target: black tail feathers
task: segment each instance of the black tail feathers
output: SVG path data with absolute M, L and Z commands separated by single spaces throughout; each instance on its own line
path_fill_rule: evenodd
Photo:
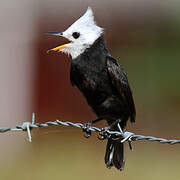
M 118 140 L 108 139 L 108 141 L 106 149 L 105 159 L 105 163 L 108 168 L 112 168 L 110 167 L 115 166 L 118 170 L 122 171 L 125 163 L 124 156 L 124 146 L 122 142 L 121 144 L 121 139 Z

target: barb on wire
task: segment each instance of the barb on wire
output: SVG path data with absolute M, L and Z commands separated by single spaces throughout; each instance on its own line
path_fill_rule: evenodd
M 4 133 L 8 131 L 27 131 L 28 137 L 29 142 L 32 142 L 31 130 L 34 128 L 46 127 L 51 126 L 70 126 L 82 129 L 85 129 L 86 127 L 87 126 L 81 123 L 77 123 L 67 122 L 69 121 L 64 122 L 59 120 L 46 122 L 47 123 L 35 123 L 35 113 L 32 113 L 32 118 L 31 122 L 25 122 L 21 125 L 11 128 L 0 128 L 0 133 Z M 178 140 L 174 139 L 170 140 L 162 138 L 159 138 L 151 136 L 137 135 L 133 133 L 125 131 L 123 134 L 117 131 L 112 131 L 107 129 L 105 132 L 108 138 L 111 138 L 112 136 L 117 138 L 121 136 L 122 137 L 123 135 L 123 140 L 120 142 L 131 141 L 137 141 L 141 140 L 152 141 L 156 141 L 161 143 L 176 144 L 180 143 L 180 139 Z M 93 126 L 92 126 L 87 130 L 101 134 L 104 129 L 103 130 Z

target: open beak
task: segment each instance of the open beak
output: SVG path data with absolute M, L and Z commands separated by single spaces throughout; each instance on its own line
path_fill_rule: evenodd
M 67 47 L 67 45 L 73 43 L 71 42 L 68 43 L 63 45 L 58 46 L 47 51 L 47 53 L 48 53 L 52 51 L 59 51 Z M 61 32 L 49 32 L 45 34 L 50 35 L 59 36 L 63 36 L 63 33 Z

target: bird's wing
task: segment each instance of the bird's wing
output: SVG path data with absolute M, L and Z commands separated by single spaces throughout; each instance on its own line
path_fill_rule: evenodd
M 110 78 L 115 89 L 119 92 L 119 97 L 120 95 L 122 100 L 123 98 L 124 103 L 128 108 L 130 116 L 130 120 L 131 122 L 135 122 L 135 120 L 136 112 L 134 103 L 131 90 L 129 86 L 128 80 L 126 75 L 122 68 L 115 59 L 110 56 L 108 56 L 107 59 L 107 67 Z

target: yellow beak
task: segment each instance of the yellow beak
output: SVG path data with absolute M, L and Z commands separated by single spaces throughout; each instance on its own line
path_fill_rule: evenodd
M 65 44 L 51 49 L 46 52 L 48 53 L 52 51 L 59 51 L 65 48 L 66 48 L 67 45 L 73 43 L 71 42 L 66 44 Z

